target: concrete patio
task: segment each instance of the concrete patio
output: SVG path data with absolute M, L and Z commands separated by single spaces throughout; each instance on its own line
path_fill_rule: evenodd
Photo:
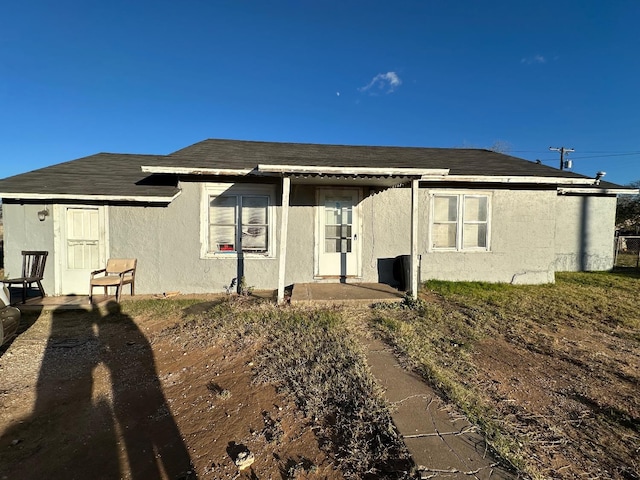
M 381 302 L 400 302 L 404 297 L 404 293 L 388 285 L 379 283 L 303 283 L 294 285 L 291 298 L 291 304 L 306 302 L 321 304 L 371 304 Z
M 400 302 L 404 297 L 404 293 L 386 284 L 374 283 L 303 283 L 305 284 L 294 284 L 291 297 L 291 304 L 309 303 L 320 304 L 354 304 L 369 305 L 380 302 Z M 27 301 L 23 304 L 19 295 L 15 291 L 12 295 L 12 303 L 23 311 L 52 310 L 50 309 L 87 310 L 102 306 L 110 301 L 115 301 L 115 295 L 94 295 L 92 304 L 87 295 L 71 295 L 36 297 L 28 297 Z M 146 299 L 192 298 L 201 298 L 205 300 L 224 297 L 224 294 L 183 294 L 179 292 L 168 292 L 157 294 L 147 294 L 131 296 L 127 294 L 123 295 L 121 301 L 141 300 Z M 274 291 L 254 291 L 251 295 L 265 299 L 275 299 Z
M 110 300 L 115 300 L 115 296 L 109 296 L 99 295 L 94 296 L 92 304 L 89 301 L 89 297 L 85 295 L 68 295 L 64 296 L 29 297 L 25 303 L 21 303 L 21 300 L 12 295 L 12 304 L 17 307 L 22 311 L 61 310 L 84 310 L 88 311 L 105 305 Z

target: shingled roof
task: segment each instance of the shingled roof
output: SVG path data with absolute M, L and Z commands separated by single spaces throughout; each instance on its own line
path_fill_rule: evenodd
M 149 175 L 142 172 L 142 165 L 153 163 L 159 156 L 149 155 L 101 153 L 58 164 L 0 180 L 0 195 L 4 198 L 35 198 L 140 201 L 169 201 L 179 193 L 175 179 L 168 180 L 166 176 L 158 176 L 153 182 L 149 181 Z
M 360 146 L 238 141 L 208 139 L 182 149 L 158 160 L 155 165 L 201 168 L 254 168 L 257 164 L 311 166 L 351 167 L 445 169 L 449 169 L 451 175 L 498 176 L 526 176 L 584 178 L 588 177 L 567 171 L 563 171 L 537 163 L 483 149 Z
M 623 188 L 603 181 L 601 185 L 586 185 L 587 177 L 507 155 L 480 149 L 356 146 L 285 143 L 208 139 L 166 155 L 148 155 L 101 153 L 0 180 L 0 196 L 4 198 L 39 199 L 115 200 L 141 202 L 170 202 L 179 192 L 176 175 L 151 174 L 143 172 L 143 166 L 170 173 L 173 168 L 212 170 L 229 169 L 256 171 L 258 165 L 276 165 L 326 167 L 352 167 L 449 170 L 449 176 L 477 177 L 477 181 L 492 177 L 522 178 L 540 178 L 540 183 L 562 184 L 565 178 L 567 184 L 584 183 L 584 188 L 596 190 Z

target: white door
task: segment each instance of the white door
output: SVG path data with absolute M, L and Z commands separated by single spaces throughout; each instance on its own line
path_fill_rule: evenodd
M 356 277 L 360 276 L 360 252 L 358 204 L 360 195 L 358 189 L 343 189 L 339 190 L 319 190 L 317 238 L 317 275 L 322 276 Z
M 85 295 L 89 293 L 89 287 L 90 273 L 94 270 L 105 267 L 106 261 L 106 252 L 105 243 L 106 235 L 104 206 L 88 207 L 62 206 L 60 214 L 60 231 L 61 235 L 60 252 L 60 284 L 59 293 Z

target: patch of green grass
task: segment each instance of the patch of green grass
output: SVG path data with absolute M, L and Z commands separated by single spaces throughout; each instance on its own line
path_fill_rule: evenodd
M 634 252 L 620 252 L 616 258 L 616 267 L 638 267 L 639 262 L 639 257 L 638 253 Z

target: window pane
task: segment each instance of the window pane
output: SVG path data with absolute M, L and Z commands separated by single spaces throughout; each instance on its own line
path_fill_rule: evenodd
M 267 251 L 267 226 L 250 226 L 248 227 L 243 227 L 242 238 L 242 245 L 243 251 L 263 252 Z
M 352 243 L 351 239 L 325 239 L 325 253 L 350 253 L 352 250 Z
M 433 237 L 433 247 L 438 248 L 456 248 L 456 232 L 457 228 L 455 223 L 451 223 L 449 224 L 434 224 L 432 233 Z
M 328 226 L 325 226 L 325 238 L 328 239 L 336 238 L 340 237 L 341 226 L 330 225 L 326 225 Z
M 328 225 L 335 225 L 340 223 L 340 218 L 339 213 L 340 212 L 332 208 L 326 207 L 325 208 L 325 224 Z
M 209 251 L 220 252 L 236 251 L 235 243 L 235 226 L 227 226 L 211 225 L 209 232 Z
M 466 196 L 464 202 L 464 221 L 476 221 L 485 222 L 487 219 L 487 197 L 482 197 Z
M 351 238 L 352 228 L 350 225 L 340 225 L 336 226 L 332 225 L 326 225 L 325 228 L 325 239 L 336 238 Z
M 352 224 L 352 207 L 353 207 L 351 198 L 347 197 L 327 197 L 325 204 L 325 224 L 329 225 Z
M 474 247 L 479 248 L 486 248 L 487 244 L 487 226 L 484 222 L 480 224 L 465 224 L 463 230 L 463 248 L 470 248 Z
M 258 224 L 267 225 L 268 197 L 242 197 L 242 221 L 244 225 L 251 224 Z
M 450 221 L 455 222 L 457 219 L 457 196 L 434 196 L 434 222 L 445 222 Z
M 341 223 L 344 225 L 350 225 L 353 223 L 352 220 L 352 208 L 349 204 L 349 206 L 343 206 L 342 210 L 341 211 Z
M 332 239 L 326 239 L 325 242 L 325 253 L 336 253 L 340 251 L 340 240 Z
M 234 225 L 236 221 L 236 205 L 237 201 L 235 196 L 219 196 L 210 198 L 210 216 L 209 220 L 211 224 L 224 225 Z

